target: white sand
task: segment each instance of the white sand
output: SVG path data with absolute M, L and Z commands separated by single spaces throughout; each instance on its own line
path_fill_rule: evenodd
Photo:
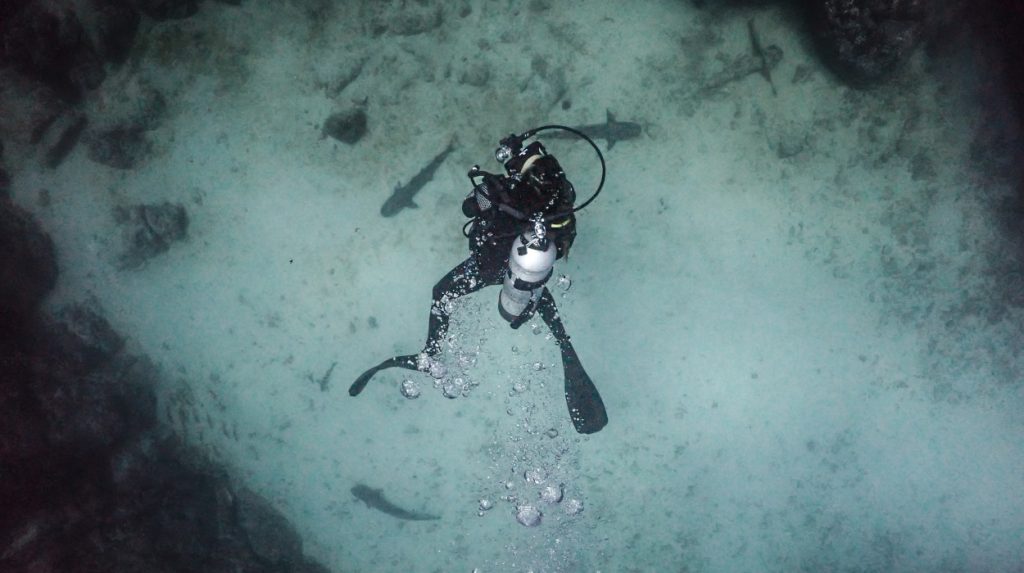
M 270 497 L 301 529 L 308 553 L 339 571 L 872 571 L 1005 570 L 1024 561 L 1024 444 L 1021 437 L 1021 308 L 1009 306 L 988 321 L 996 302 L 986 256 L 1000 245 L 987 206 L 1005 190 L 967 164 L 968 146 L 980 115 L 975 81 L 950 64 L 940 76 L 925 75 L 920 54 L 890 88 L 851 93 L 819 66 L 797 15 L 765 7 L 703 13 L 685 2 L 661 1 L 623 9 L 619 3 L 567 2 L 537 13 L 521 2 L 468 1 L 469 16 L 448 4 L 441 28 L 408 37 L 370 34 L 370 20 L 396 21 L 399 3 L 309 12 L 328 3 L 294 2 L 209 3 L 190 21 L 153 25 L 148 37 L 183 43 L 177 62 L 152 47 L 136 72 L 126 67 L 104 89 L 136 77 L 163 90 L 170 103 L 169 117 L 152 135 L 158 153 L 135 171 L 119 172 L 91 163 L 80 147 L 57 172 L 19 173 L 15 199 L 33 209 L 59 245 L 62 278 L 54 305 L 94 295 L 118 329 L 162 366 L 168 427 L 233 468 L 240 479 Z M 610 425 L 595 436 L 577 437 L 565 412 L 557 350 L 544 334 L 507 330 L 495 311 L 497 289 L 468 297 L 452 331 L 478 361 L 464 373 L 480 384 L 469 397 L 447 401 L 424 374 L 382 372 L 357 399 L 345 392 L 358 373 L 390 355 L 415 352 L 423 345 L 431 285 L 466 254 L 459 209 L 472 163 L 496 171 L 490 157 L 497 138 L 544 122 L 602 122 L 606 109 L 645 126 L 645 136 L 608 150 L 608 180 L 602 196 L 582 214 L 572 257 L 555 268 L 574 279 L 569 294 L 558 300 L 568 330 L 609 411 Z M 115 270 L 120 234 L 110 214 L 114 206 L 167 200 L 184 203 L 190 215 L 189 239 L 135 271 Z M 754 16 L 765 44 L 778 44 L 786 55 L 774 74 L 778 97 L 758 74 L 739 80 L 708 101 L 686 101 L 699 79 L 686 74 L 690 61 L 749 51 L 746 21 Z M 537 495 L 520 474 L 537 464 L 586 505 L 577 518 L 547 506 L 543 525 L 529 530 L 515 523 L 504 482 L 525 499 Z M 406 181 L 454 136 L 458 147 L 418 197 L 420 207 L 383 220 L 377 211 L 396 183 Z M 319 138 L 319 125 L 330 113 L 365 98 L 370 131 L 355 147 Z M 357 504 L 348 491 L 356 482 L 379 487 L 399 505 L 442 515 L 440 522 L 403 522 Z M 550 142 L 584 198 L 596 182 L 596 166 L 585 145 Z M 684 48 L 681 39 L 709 29 L 722 39 L 702 56 Z M 771 147 L 782 139 L 807 138 L 803 152 L 781 160 Z M 909 158 L 919 153 L 934 160 L 934 174 L 914 181 Z M 457 79 L 476 65 L 491 71 L 486 87 L 463 86 Z M 333 100 L 324 90 L 361 63 L 363 72 Z M 405 376 L 422 383 L 423 397 L 404 401 L 396 387 Z M 336 361 L 328 393 L 313 384 Z M 527 379 L 531 389 L 509 398 L 512 382 Z M 476 516 L 479 498 L 495 500 L 495 510 Z M 810 67 L 810 80 L 791 82 L 798 65 Z M 37 207 L 36 193 L 45 187 L 53 206 Z M 544 58 L 548 71 L 531 72 L 533 58 Z M 573 107 L 557 106 L 563 89 Z M 406 11 L 432 11 L 409 1 Z

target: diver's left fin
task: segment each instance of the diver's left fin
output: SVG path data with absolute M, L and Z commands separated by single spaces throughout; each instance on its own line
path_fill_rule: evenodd
M 576 431 L 581 434 L 593 434 L 604 428 L 608 421 L 606 410 L 602 398 L 589 376 L 583 368 L 571 344 L 564 344 L 561 350 L 565 383 L 565 395 L 570 417 Z
M 395 367 L 399 367 L 411 370 L 417 370 L 417 364 L 418 354 L 410 355 L 398 356 L 385 360 L 378 365 L 368 370 L 358 377 L 354 383 L 350 386 L 349 392 L 350 396 L 356 396 L 361 393 L 370 380 L 378 371 L 389 368 Z

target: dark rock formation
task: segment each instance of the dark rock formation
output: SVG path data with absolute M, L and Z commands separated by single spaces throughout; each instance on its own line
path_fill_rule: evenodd
M 10 17 L 0 31 L 0 60 L 13 64 L 21 73 L 37 79 L 51 87 L 68 100 L 77 100 L 85 90 L 94 88 L 102 82 L 105 76 L 102 61 L 92 44 L 71 3 L 36 0 L 28 3 Z
M 85 137 L 88 157 L 95 162 L 117 169 L 130 169 L 139 165 L 147 159 L 153 149 L 146 133 L 160 126 L 164 118 L 167 106 L 166 100 L 160 92 L 138 78 L 130 77 L 126 79 L 117 78 L 100 89 L 104 109 L 98 115 L 100 119 L 90 128 Z
M 45 322 L 45 336 L 41 336 L 39 342 L 40 353 L 44 351 L 55 359 L 59 358 L 61 368 L 76 373 L 85 373 L 92 372 L 109 362 L 124 346 L 125 342 L 102 315 L 97 304 L 93 301 L 66 306 L 58 311 Z
M 168 250 L 173 243 L 182 240 L 186 237 L 189 219 L 187 213 L 182 205 L 165 202 L 160 204 L 140 205 L 124 208 L 118 208 L 115 212 L 115 217 L 122 226 L 125 240 L 125 249 L 120 258 L 121 268 L 134 269 L 139 267 L 147 260 Z
M 105 60 L 120 63 L 125 60 L 134 41 L 141 18 L 131 2 L 124 0 L 85 0 L 79 4 L 79 16 L 85 25 L 95 49 Z
M 182 19 L 194 15 L 198 10 L 198 0 L 135 0 L 135 3 L 142 12 L 148 16 L 156 20 Z
M 71 110 L 57 117 L 47 130 L 43 138 L 40 142 L 43 151 L 42 164 L 51 169 L 58 167 L 76 146 L 87 123 L 86 116 L 75 110 Z
M 348 144 L 353 144 L 357 142 L 364 136 L 367 131 L 367 117 L 365 111 L 359 108 L 356 108 L 332 114 L 325 122 L 322 129 L 322 135 L 328 136 Z
M 9 192 L 10 178 L 4 167 L 3 158 L 3 145 L 1 140 L 0 143 L 0 201 L 7 196 Z
M 190 572 L 323 573 L 327 570 L 303 557 L 301 542 L 294 530 L 270 504 L 242 487 L 237 489 L 226 474 L 159 426 L 154 388 L 161 373 L 148 360 L 127 354 L 125 340 L 104 318 L 95 303 L 73 304 L 49 316 L 40 316 L 36 309 L 58 276 L 49 239 L 26 214 L 6 201 L 1 201 L 0 214 L 0 303 L 4 324 L 0 325 L 0 540 L 0 571 L 7 573 L 45 573 L 63 571 L 182 573 Z
M 251 550 L 264 561 L 271 564 L 288 566 L 291 558 L 301 554 L 302 541 L 292 526 L 278 514 L 268 502 L 247 489 L 243 489 L 237 493 L 235 506 L 237 514 L 237 522 L 245 534 Z
M 61 99 L 56 92 L 44 84 L 9 69 L 0 69 L 0 137 L 11 144 L 12 149 L 16 147 L 27 147 L 40 143 L 47 135 L 51 128 L 60 127 L 59 117 L 75 114 L 73 108 Z
M 98 163 L 118 169 L 130 169 L 140 164 L 151 153 L 152 147 L 145 135 L 145 130 L 135 125 L 120 125 L 113 127 L 91 132 L 86 139 L 89 158 Z
M 867 86 L 882 79 L 897 67 L 916 46 L 923 35 L 929 9 L 935 0 L 808 0 L 807 4 L 813 32 L 821 47 L 825 60 L 839 76 L 855 86 Z
M 57 274 L 56 259 L 52 242 L 28 213 L 15 205 L 8 199 L 0 197 L 0 253 L 0 333 L 10 332 L 12 326 L 35 312 L 45 295 L 56 284 Z

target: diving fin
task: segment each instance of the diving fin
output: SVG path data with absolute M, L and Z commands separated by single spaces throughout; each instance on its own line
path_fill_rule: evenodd
M 592 434 L 602 429 L 608 422 L 607 414 L 602 400 L 598 391 L 580 362 L 570 339 L 558 315 L 554 300 L 549 290 L 545 287 L 542 293 L 537 309 L 553 335 L 559 347 L 562 359 L 565 383 L 565 396 L 571 420 L 577 432 L 583 434 Z
M 417 361 L 418 355 L 408 355 L 398 356 L 385 360 L 378 365 L 368 370 L 358 377 L 354 383 L 350 386 L 349 392 L 350 396 L 357 396 L 365 387 L 370 380 L 378 371 L 394 367 L 399 367 L 411 370 L 417 370 Z
M 583 434 L 592 434 L 602 429 L 608 422 L 607 414 L 601 397 L 593 382 L 580 363 L 573 347 L 569 344 L 562 344 L 561 351 L 565 383 L 565 397 L 571 420 L 577 432 Z

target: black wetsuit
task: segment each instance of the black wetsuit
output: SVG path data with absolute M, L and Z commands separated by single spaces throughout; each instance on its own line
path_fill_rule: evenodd
M 508 269 L 508 259 L 513 241 L 524 228 L 524 222 L 497 208 L 478 188 L 473 190 L 463 202 L 462 209 L 465 216 L 474 218 L 473 226 L 468 235 L 471 254 L 436 283 L 433 289 L 427 341 L 423 351 L 430 355 L 438 354 L 450 320 L 447 308 L 450 301 L 483 288 L 502 284 Z M 535 213 L 529 209 L 542 209 L 545 214 L 566 214 L 549 223 L 548 237 L 556 244 L 556 260 L 563 258 L 568 252 L 576 235 L 575 218 L 571 211 L 575 198 L 573 187 L 562 176 L 558 187 L 549 186 L 547 191 L 522 191 L 518 194 L 505 193 L 499 200 L 520 212 Z M 544 318 L 548 314 L 554 317 L 554 301 L 545 287 L 538 310 Z M 556 339 L 561 336 L 567 338 L 561 325 L 554 326 L 545 318 Z
M 543 155 L 518 177 L 492 178 L 493 185 L 477 185 L 463 203 L 463 214 L 474 219 L 469 235 L 470 255 L 434 285 L 427 340 L 422 353 L 391 357 L 366 371 L 350 386 L 349 395 L 358 396 L 377 372 L 394 367 L 415 370 L 425 368 L 423 354 L 432 356 L 441 352 L 449 321 L 448 302 L 483 288 L 502 284 L 508 271 L 508 260 L 513 242 L 521 232 L 533 230 L 528 217 L 543 213 L 547 237 L 556 245 L 556 261 L 567 255 L 575 237 L 575 217 L 572 212 L 576 192 L 552 156 Z M 541 316 L 559 347 L 563 365 L 566 402 L 574 428 L 583 435 L 597 432 L 607 424 L 608 419 L 600 395 L 581 364 L 561 321 L 553 297 L 547 288 L 543 287 L 539 300 L 510 325 L 516 328 L 536 312 Z

